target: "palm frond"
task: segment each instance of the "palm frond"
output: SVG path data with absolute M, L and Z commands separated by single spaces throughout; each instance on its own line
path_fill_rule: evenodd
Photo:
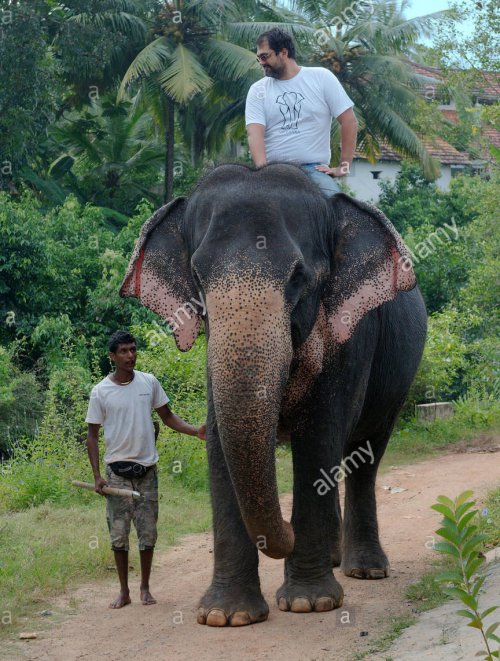
M 156 39 L 145 47 L 136 57 L 129 67 L 123 78 L 118 91 L 117 98 L 119 100 L 123 99 L 126 87 L 135 79 L 144 76 L 148 76 L 165 68 L 169 63 L 171 56 L 171 51 L 169 47 L 167 38 L 163 36 Z
M 109 12 L 99 12 L 94 14 L 86 13 L 77 14 L 67 18 L 68 22 L 73 22 L 85 25 L 94 25 L 98 27 L 103 27 L 110 26 L 114 31 L 123 33 L 130 36 L 134 39 L 139 39 L 143 37 L 146 31 L 146 27 L 141 18 L 130 13 L 122 12 L 117 13 L 108 11 Z
M 180 43 L 172 55 L 171 62 L 167 69 L 158 76 L 158 80 L 163 90 L 178 103 L 186 103 L 195 94 L 206 90 L 212 85 L 212 81 L 202 65 L 194 53 Z
M 420 37 L 429 37 L 433 34 L 437 23 L 450 16 L 450 10 L 446 10 L 418 17 L 417 17 L 392 25 L 385 27 L 380 30 L 380 38 L 392 48 L 402 49 L 406 47 L 414 45 Z
M 98 150 L 94 146 L 92 138 L 83 130 L 80 123 L 69 120 L 63 124 L 50 127 L 49 132 L 52 137 L 64 147 L 69 155 L 78 160 L 84 158 L 92 167 L 101 162 L 101 156 Z
M 370 127 L 370 132 L 382 138 L 396 151 L 402 156 L 420 161 L 423 167 L 425 175 L 431 179 L 437 176 L 439 169 L 438 164 L 427 151 L 421 140 L 401 116 L 396 113 L 389 104 L 379 100 L 378 104 L 367 106 L 361 102 L 366 125 Z
M 246 44 L 254 44 L 256 39 L 261 33 L 274 27 L 278 27 L 288 31 L 293 37 L 300 38 L 313 38 L 316 31 L 314 27 L 306 24 L 279 22 L 259 22 L 247 23 L 236 22 L 227 24 L 228 35 L 236 42 Z
M 184 5 L 183 12 L 188 19 L 194 20 L 205 25 L 216 24 L 220 22 L 220 18 L 224 17 L 225 20 L 234 18 L 239 14 L 237 4 L 232 0 L 188 0 Z
M 205 51 L 205 57 L 207 64 L 207 68 L 215 79 L 222 80 L 236 80 L 245 77 L 249 78 L 249 83 L 254 82 L 262 75 L 261 69 L 257 61 L 254 53 L 240 46 L 226 41 L 212 39 L 206 44 Z
M 310 20 L 316 22 L 326 20 L 329 14 L 328 5 L 329 3 L 325 0 L 291 0 L 290 4 L 291 10 L 303 14 Z

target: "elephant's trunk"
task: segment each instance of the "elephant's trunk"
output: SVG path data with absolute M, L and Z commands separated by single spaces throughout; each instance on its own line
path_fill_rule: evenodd
M 238 284 L 207 294 L 207 306 L 210 328 L 208 347 L 208 363 L 212 385 L 215 409 L 221 442 L 244 523 L 251 539 L 263 553 L 274 558 L 283 558 L 291 553 L 294 543 L 292 526 L 282 518 L 277 489 L 274 448 L 282 394 L 287 379 L 292 353 L 289 321 L 285 315 L 283 294 L 265 283 L 256 285 L 254 280 L 252 290 Z

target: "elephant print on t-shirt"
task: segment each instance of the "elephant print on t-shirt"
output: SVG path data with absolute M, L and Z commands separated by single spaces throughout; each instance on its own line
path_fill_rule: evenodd
M 280 103 L 280 109 L 283 119 L 282 129 L 297 129 L 300 115 L 302 101 L 306 98 L 300 93 L 295 92 L 291 92 L 286 92 L 276 98 L 276 103 Z

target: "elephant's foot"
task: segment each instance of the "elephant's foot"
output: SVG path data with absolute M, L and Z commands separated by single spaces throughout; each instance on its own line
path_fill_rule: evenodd
M 379 545 L 378 547 L 370 550 L 354 551 L 344 551 L 341 565 L 341 569 L 346 576 L 362 579 L 381 579 L 389 576 L 390 569 L 388 559 Z
M 264 621 L 268 618 L 269 608 L 262 594 L 259 587 L 254 587 L 234 584 L 226 587 L 212 585 L 207 591 L 200 601 L 197 616 L 197 623 L 212 626 L 242 626 Z
M 290 611 L 298 613 L 305 613 L 314 611 L 321 612 L 332 610 L 341 606 L 343 602 L 344 593 L 342 587 L 336 580 L 331 572 L 321 577 L 313 580 L 304 580 L 287 578 L 283 584 L 276 593 L 276 597 L 279 609 L 283 611 Z

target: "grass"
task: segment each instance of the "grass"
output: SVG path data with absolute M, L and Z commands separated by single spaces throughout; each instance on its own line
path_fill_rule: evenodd
M 0 581 L 2 588 L 0 615 L 4 614 L 4 621 L 12 620 L 12 626 L 0 625 L 0 638 L 9 635 L 23 623 L 26 617 L 33 617 L 39 611 L 50 608 L 51 599 L 59 593 L 72 588 L 84 580 L 99 580 L 109 576 L 109 568 L 114 566 L 106 524 L 104 499 L 90 493 L 91 500 L 84 505 L 61 506 L 48 503 L 24 511 L 0 515 Z M 163 472 L 160 477 L 159 551 L 172 545 L 184 534 L 201 532 L 210 528 L 211 518 L 209 499 L 206 493 L 192 493 L 178 485 L 172 488 L 172 478 Z M 138 552 L 135 543 L 135 533 L 131 533 L 130 563 L 135 567 L 139 566 Z
M 393 641 L 397 639 L 405 629 L 415 623 L 416 619 L 414 616 L 406 615 L 395 617 L 390 619 L 390 627 L 386 633 L 382 637 L 378 639 L 370 649 L 365 652 L 355 653 L 352 658 L 352 659 L 357 661 L 365 658 L 371 654 L 383 652 L 389 648 Z M 388 656 L 386 661 L 392 661 Z
M 495 402 L 480 402 L 472 400 L 457 408 L 453 417 L 449 419 L 439 419 L 426 423 L 418 422 L 414 419 L 406 422 L 401 420 L 392 435 L 382 462 L 382 467 L 388 464 L 396 465 L 410 462 L 416 459 L 421 460 L 431 457 L 458 442 L 471 440 L 478 436 L 478 432 L 495 433 L 500 426 L 500 415 L 499 404 Z

